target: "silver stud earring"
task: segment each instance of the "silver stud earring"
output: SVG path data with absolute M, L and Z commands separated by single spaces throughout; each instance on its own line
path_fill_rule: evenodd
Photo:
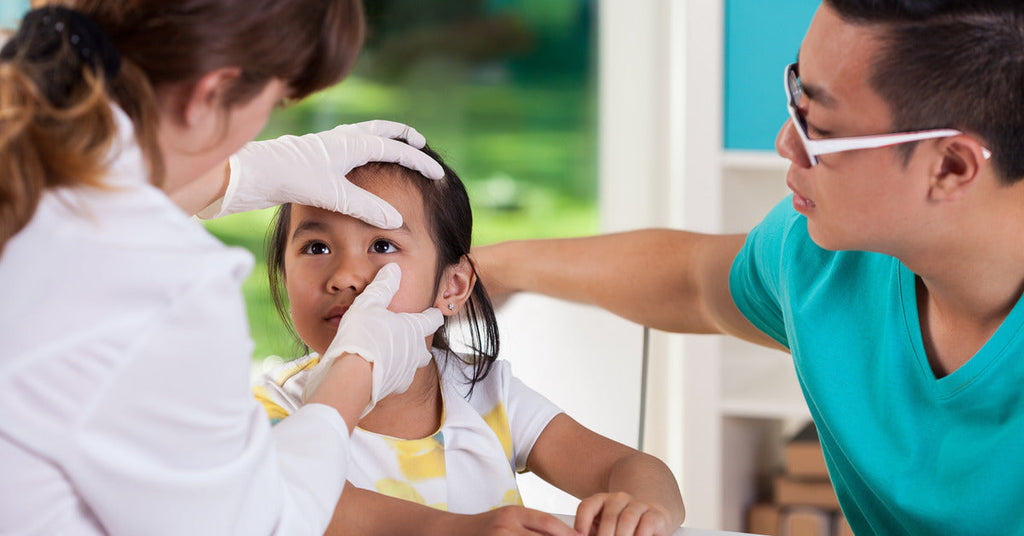
M 448 309 L 449 311 L 453 311 L 455 309 L 455 305 L 453 303 L 449 303 L 448 305 Z

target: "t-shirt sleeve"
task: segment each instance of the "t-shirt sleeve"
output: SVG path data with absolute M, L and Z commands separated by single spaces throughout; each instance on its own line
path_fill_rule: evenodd
M 310 354 L 269 368 L 258 377 L 253 386 L 253 394 L 266 413 L 272 424 L 276 424 L 286 417 L 296 412 L 303 404 L 304 391 L 310 377 L 309 371 L 320 362 L 318 354 Z M 280 362 L 280 358 L 271 357 L 267 359 Z
M 745 243 L 733 262 L 730 273 L 730 291 L 734 302 L 744 316 L 756 327 L 787 348 L 789 344 L 782 307 L 784 251 L 787 234 L 800 216 L 793 208 L 791 197 L 787 197 L 773 208 L 760 224 L 749 233 Z
M 501 368 L 503 374 L 507 376 L 506 404 L 510 430 L 512 435 L 513 455 L 513 463 L 517 472 L 525 471 L 528 457 L 536 441 L 551 420 L 558 414 L 563 412 L 558 406 L 511 374 L 510 369 L 506 366 Z

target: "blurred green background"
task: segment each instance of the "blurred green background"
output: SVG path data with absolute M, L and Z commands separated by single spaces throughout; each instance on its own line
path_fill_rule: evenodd
M 402 121 L 418 129 L 467 184 L 474 210 L 474 244 L 485 244 L 508 239 L 589 234 L 597 231 L 596 104 L 592 2 L 581 0 L 520 0 L 502 1 L 444 0 L 372 1 L 365 2 L 369 30 L 367 42 L 354 73 L 338 85 L 274 113 L 260 139 L 325 130 L 336 125 L 374 119 Z M 246 248 L 256 256 L 256 266 L 243 287 L 254 341 L 254 359 L 274 355 L 293 358 L 301 350 L 276 314 L 267 287 L 264 240 L 274 209 L 230 216 L 206 223 L 208 229 L 226 243 Z

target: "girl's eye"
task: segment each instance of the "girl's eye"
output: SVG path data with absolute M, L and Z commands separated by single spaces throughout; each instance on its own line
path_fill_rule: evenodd
M 371 252 L 380 254 L 394 253 L 397 249 L 395 245 L 389 241 L 382 239 L 377 239 L 371 246 Z
M 317 241 L 309 242 L 303 249 L 301 253 L 311 255 L 325 255 L 330 253 L 330 249 L 325 243 Z

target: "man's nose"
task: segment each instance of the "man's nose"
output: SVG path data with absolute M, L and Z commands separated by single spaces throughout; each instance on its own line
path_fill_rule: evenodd
M 778 154 L 792 163 L 800 167 L 807 168 L 811 167 L 810 159 L 805 150 L 796 127 L 791 117 L 782 126 L 777 136 L 775 146 Z

